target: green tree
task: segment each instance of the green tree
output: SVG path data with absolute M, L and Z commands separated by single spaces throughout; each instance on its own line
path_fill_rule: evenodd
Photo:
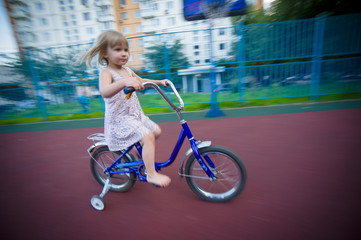
M 309 18 L 313 18 L 319 15 L 324 13 L 330 16 L 340 15 L 354 13 L 361 13 L 361 6 L 353 1 L 345 0 L 276 0 L 271 4 L 270 13 L 270 17 L 272 21 L 281 21 L 303 19 Z
M 172 71 L 176 71 L 179 68 L 184 67 L 189 65 L 188 60 L 184 53 L 183 46 L 180 42 L 180 40 L 177 40 L 169 46 L 165 46 L 164 44 L 158 44 L 151 47 L 147 48 L 147 53 L 144 54 L 148 62 L 153 68 L 157 69 L 161 69 L 172 68 Z
M 248 6 L 248 10 L 245 16 L 238 16 L 232 17 L 232 21 L 235 26 L 240 20 L 245 21 L 245 24 L 253 24 L 271 22 L 277 22 L 282 21 L 303 19 L 312 18 L 324 13 L 330 16 L 341 15 L 355 13 L 361 13 L 361 8 L 358 4 L 353 1 L 347 0 L 276 0 L 271 3 L 270 9 L 263 9 L 255 10 L 252 5 Z
M 245 15 L 235 16 L 231 18 L 231 20 L 233 25 L 237 25 L 240 21 L 244 21 L 246 25 L 247 24 L 256 24 L 260 23 L 269 22 L 270 21 L 270 17 L 263 8 L 256 10 L 253 5 L 249 5 L 248 7 L 247 5 L 247 12 Z

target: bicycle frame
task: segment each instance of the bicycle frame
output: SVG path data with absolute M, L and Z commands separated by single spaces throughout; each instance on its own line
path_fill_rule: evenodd
M 180 102 L 180 106 L 178 107 L 175 106 L 156 84 L 149 82 L 142 84 L 145 86 L 151 86 L 157 90 L 158 92 L 176 112 L 180 120 L 182 127 L 178 140 L 172 152 L 170 157 L 167 161 L 163 162 L 155 162 L 155 166 L 158 172 L 162 168 L 170 166 L 175 160 L 183 144 L 186 137 L 187 137 L 190 143 L 193 152 L 197 160 L 202 168 L 210 179 L 216 179 L 216 178 L 211 169 L 215 168 L 213 163 L 209 157 L 205 156 L 205 162 L 203 159 L 198 150 L 197 141 L 195 140 L 187 123 L 183 118 L 180 112 L 184 108 L 184 104 L 182 100 L 174 86 L 172 82 L 168 81 L 168 85 L 170 86 Z M 142 160 L 133 162 L 123 163 L 120 162 L 123 157 L 130 152 L 133 147 L 136 148 L 141 158 L 142 158 L 142 145 L 138 142 L 127 148 L 124 152 L 123 150 L 122 153 L 112 165 L 105 169 L 105 173 L 110 175 L 117 174 L 123 174 L 128 173 L 135 172 L 141 181 L 146 181 L 146 177 L 140 172 L 144 166 L 144 162 Z M 130 94 L 129 93 L 125 91 L 126 94 Z

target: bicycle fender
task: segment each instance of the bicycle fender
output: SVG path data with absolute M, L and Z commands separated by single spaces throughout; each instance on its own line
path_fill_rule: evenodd
M 99 141 L 101 142 L 97 142 L 95 143 L 87 149 L 88 153 L 90 154 L 96 147 L 106 145 L 108 144 L 104 141 Z
M 193 152 L 192 148 L 189 148 L 187 152 L 184 155 L 180 163 L 178 174 L 179 174 L 182 179 L 183 175 L 184 165 L 185 159 Z M 201 142 L 202 141 L 197 141 L 196 144 L 198 149 L 199 149 L 211 146 L 212 142 L 211 141 L 207 141 Z

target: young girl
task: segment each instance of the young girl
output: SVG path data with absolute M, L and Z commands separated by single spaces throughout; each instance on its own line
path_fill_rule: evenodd
M 100 71 L 99 82 L 99 89 L 105 103 L 105 115 L 104 130 L 106 141 L 110 150 L 113 151 L 124 149 L 139 141 L 143 142 L 143 158 L 147 172 L 147 182 L 163 187 L 168 186 L 171 180 L 168 176 L 158 173 L 155 169 L 155 140 L 161 135 L 161 130 L 158 125 L 145 116 L 142 110 L 138 99 L 135 93 L 132 94 L 130 99 L 126 99 L 122 90 L 126 87 L 133 87 L 137 91 L 143 89 L 142 82 L 153 82 L 159 85 L 166 86 L 166 80 L 150 80 L 141 78 L 125 65 L 128 61 L 129 55 L 129 51 L 127 39 L 120 33 L 114 30 L 110 30 L 104 32 L 99 36 L 95 45 L 83 56 L 82 61 L 87 61 L 87 65 L 91 67 L 91 61 L 98 54 L 98 63 L 105 68 Z

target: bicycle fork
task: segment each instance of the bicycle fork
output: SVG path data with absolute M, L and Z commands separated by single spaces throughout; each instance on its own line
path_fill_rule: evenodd
M 215 165 L 214 164 L 208 156 L 202 157 L 198 150 L 197 142 L 194 138 L 185 120 L 184 122 L 183 120 L 182 125 L 183 129 L 189 140 L 193 153 L 195 156 L 198 162 L 209 178 L 213 180 L 216 180 L 217 178 L 214 174 L 212 170 L 215 169 Z M 207 164 L 205 163 L 206 161 L 207 163 Z M 208 163 L 208 167 L 207 165 Z
M 194 154 L 197 160 L 201 167 L 205 172 L 210 179 L 215 180 L 218 178 L 213 174 L 215 173 L 214 170 L 216 171 L 214 163 L 212 162 L 210 158 L 206 155 L 202 157 L 198 150 L 198 148 L 195 141 L 191 141 L 191 146 Z M 203 160 L 204 159 L 206 160 Z

